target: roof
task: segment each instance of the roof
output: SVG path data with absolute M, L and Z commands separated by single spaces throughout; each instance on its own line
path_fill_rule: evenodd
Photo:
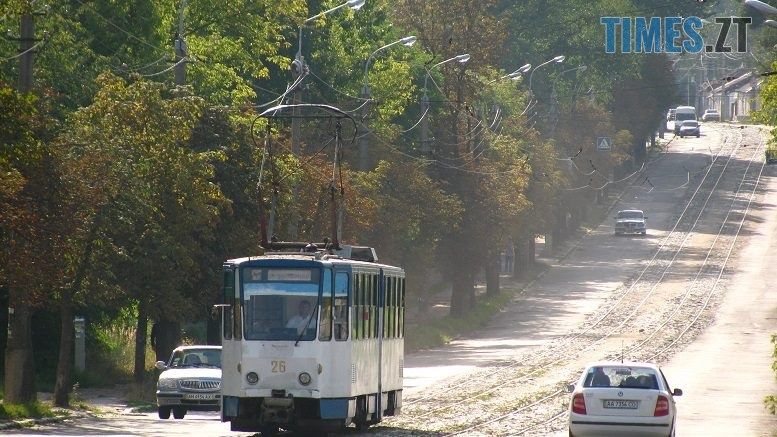
M 301 253 L 289 252 L 287 253 L 272 253 L 260 256 L 246 257 L 226 260 L 231 264 L 240 264 L 253 261 L 280 260 L 306 262 L 308 263 L 315 262 L 339 264 L 347 264 L 353 266 L 359 266 L 371 268 L 381 268 L 385 270 L 392 269 L 401 269 L 401 267 L 378 263 L 342 258 L 335 255 L 327 255 L 322 252 L 310 253 Z
M 597 362 L 592 362 L 587 364 L 584 368 L 597 367 L 642 367 L 651 368 L 657 370 L 660 368 L 656 363 L 646 362 L 635 362 L 627 361 L 623 362 L 617 361 L 599 361 Z
M 644 211 L 643 210 L 635 209 L 625 209 L 623 210 L 619 210 L 618 213 L 625 212 L 635 212 L 644 213 Z
M 724 84 L 717 87 L 712 90 L 712 93 L 733 92 L 731 91 L 742 92 L 750 92 L 753 87 L 752 83 L 751 83 L 754 76 L 753 72 L 747 72 L 724 83 Z M 756 88 L 760 86 L 760 81 L 756 83 Z
M 181 345 L 183 346 L 178 346 L 174 351 L 180 350 L 199 349 L 206 349 L 221 350 L 223 346 L 207 345 Z

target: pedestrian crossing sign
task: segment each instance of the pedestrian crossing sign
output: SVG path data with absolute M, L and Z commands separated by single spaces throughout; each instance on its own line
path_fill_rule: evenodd
M 612 138 L 608 137 L 598 137 L 597 140 L 597 150 L 600 151 L 611 151 L 612 147 Z

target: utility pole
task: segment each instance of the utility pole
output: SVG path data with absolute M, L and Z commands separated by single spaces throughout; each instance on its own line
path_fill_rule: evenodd
M 184 38 L 184 12 L 187 4 L 187 0 L 182 0 L 179 15 L 178 32 L 174 43 L 175 59 L 175 63 L 174 72 L 176 85 L 184 85 L 186 81 L 186 63 L 184 60 L 189 52 Z
M 425 92 L 422 98 L 421 103 L 421 111 L 422 115 L 421 124 L 421 151 L 423 155 L 428 157 L 430 153 L 429 130 L 428 114 L 429 108 L 429 101 L 428 97 Z
M 35 42 L 34 33 L 35 35 L 34 16 L 31 11 L 21 16 L 20 37 L 20 52 L 23 53 L 20 57 L 20 71 L 18 88 L 19 94 L 26 94 L 30 92 L 32 88 L 33 72 L 33 64 L 34 50 L 30 50 Z
M 364 99 L 362 110 L 362 124 L 365 128 L 366 132 L 361 135 L 359 139 L 359 167 L 361 171 L 369 171 L 369 128 L 367 124 L 367 120 L 369 113 L 369 101 L 371 93 L 369 85 L 365 84 L 362 89 L 361 97 Z
M 37 393 L 35 388 L 31 319 L 32 311 L 26 299 L 26 294 L 20 286 L 10 286 L 9 291 L 7 337 L 5 352 L 4 403 L 28 403 L 37 399 Z M 21 16 L 20 33 L 20 69 L 18 85 L 18 93 L 25 94 L 31 92 L 33 80 L 33 68 L 34 52 L 33 47 L 35 40 L 34 11 L 27 11 Z

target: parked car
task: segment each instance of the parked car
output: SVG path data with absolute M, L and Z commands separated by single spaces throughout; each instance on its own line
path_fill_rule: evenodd
M 638 210 L 620 210 L 614 218 L 615 220 L 614 235 L 632 234 L 637 234 L 646 235 L 646 222 L 647 218 L 642 210 Z
M 154 367 L 162 371 L 158 380 L 156 393 L 158 414 L 160 419 L 169 419 L 171 411 L 175 419 L 183 419 L 188 410 L 209 411 L 219 411 L 221 394 L 221 346 L 208 346 L 196 345 L 194 346 L 180 346 L 173 351 L 168 362 L 158 361 Z
M 721 117 L 719 112 L 717 110 L 713 109 L 707 109 L 702 116 L 702 121 L 720 121 Z
M 643 436 L 674 436 L 677 412 L 674 397 L 682 395 L 682 389 L 671 389 L 662 371 L 655 363 L 644 363 L 598 362 L 589 364 L 584 370 L 576 383 L 567 387 L 567 391 L 572 394 L 568 423 L 569 427 L 569 435 L 573 437 L 638 435 Z
M 700 126 L 698 122 L 694 120 L 687 120 L 682 122 L 681 126 L 680 124 L 679 134 L 682 139 L 686 136 L 693 136 L 700 137 Z

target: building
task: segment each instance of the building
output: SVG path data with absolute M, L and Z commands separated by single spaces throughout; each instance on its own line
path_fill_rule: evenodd
M 753 72 L 748 72 L 729 79 L 710 90 L 706 90 L 706 107 L 712 109 L 716 109 L 720 112 L 722 121 L 745 121 L 749 120 L 751 112 L 759 109 L 759 95 L 760 89 L 763 79 L 758 75 Z

